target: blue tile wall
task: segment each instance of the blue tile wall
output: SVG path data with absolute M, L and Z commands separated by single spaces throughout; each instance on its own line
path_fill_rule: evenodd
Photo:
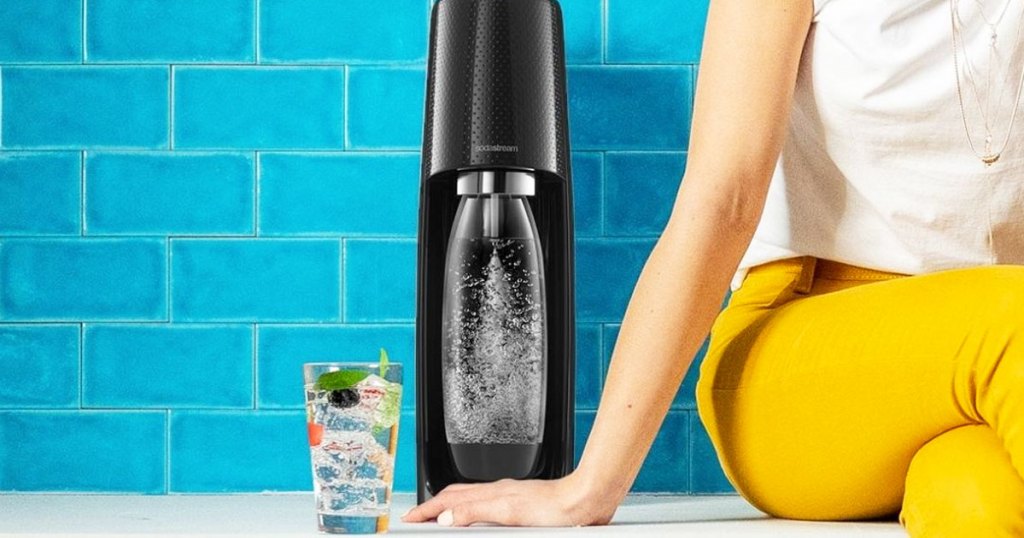
M 253 234 L 255 165 L 251 154 L 198 154 L 183 152 L 160 152 L 156 153 L 87 153 L 85 168 L 85 232 L 90 235 L 206 235 Z
M 173 285 L 171 316 L 174 321 L 321 321 L 339 320 L 340 246 L 338 241 L 324 240 L 293 241 L 277 240 L 174 240 L 171 249 L 171 258 Z
M 308 62 L 371 63 L 425 62 L 428 24 L 427 15 L 428 3 L 424 0 L 391 0 L 384 2 L 357 0 L 260 0 L 260 60 L 269 63 Z
M 6 236 L 23 235 L 76 235 L 80 233 L 81 158 L 78 153 L 68 152 L 52 153 L 44 152 L 34 153 L 0 152 L 0 199 L 5 201 L 0 212 L 0 235 Z
M 166 412 L 157 412 L 41 411 L 0 411 L 0 491 L 83 491 L 149 493 L 165 493 L 166 429 Z
M 415 413 L 411 411 L 402 411 L 399 427 L 399 436 L 396 451 L 394 491 L 415 492 L 417 485 L 416 467 L 415 424 Z
M 159 0 L 87 0 L 86 57 L 88 61 L 103 62 L 143 62 L 166 63 L 197 62 L 251 62 L 255 56 L 253 33 L 255 22 L 254 0 L 178 0 L 174 2 Z
M 569 96 L 571 144 L 576 150 L 680 150 L 687 147 L 692 102 L 692 66 L 634 66 L 579 66 L 570 68 L 567 75 L 569 87 L 573 89 Z
M 663 1 L 645 2 L 640 10 L 634 0 L 606 0 L 608 13 L 607 38 L 607 58 L 609 62 L 654 64 L 661 63 L 696 63 L 699 59 L 707 14 L 708 2 L 699 0 Z
M 253 400 L 253 328 L 249 325 L 86 325 L 83 337 L 82 380 L 82 407 L 109 408 L 251 408 Z
M 412 240 L 369 240 L 354 239 L 345 241 L 345 265 L 344 316 L 346 322 L 412 322 L 415 315 L 415 285 L 416 243 Z
M 181 493 L 258 492 L 267 490 L 282 491 L 310 491 L 312 487 L 308 441 L 306 436 L 305 415 L 303 411 L 276 412 L 272 411 L 171 411 L 170 416 L 170 429 L 169 492 Z
M 573 181 L 575 233 L 579 237 L 600 236 L 602 230 L 603 208 L 603 195 L 604 175 L 603 171 L 602 154 L 595 152 L 578 152 L 573 154 L 571 162 Z
M 75 408 L 79 406 L 79 325 L 0 325 L 0 408 Z
M 562 7 L 565 39 L 565 50 L 568 63 L 591 64 L 602 63 L 603 0 L 563 0 L 559 3 Z
M 581 324 L 577 325 L 576 334 L 576 408 L 582 410 L 596 409 L 600 398 L 605 370 L 603 366 L 602 333 L 602 327 L 598 324 Z
M 60 491 L 162 493 L 305 490 L 311 486 L 301 404 L 301 363 L 318 360 L 374 360 L 381 346 L 406 367 L 395 489 L 409 492 L 415 485 L 414 309 L 417 214 L 429 12 L 433 0 L 56 0 L 0 1 L 0 491 Z M 610 355 L 634 283 L 669 214 L 686 161 L 694 82 L 708 0 L 560 0 L 565 21 L 577 265 L 577 453 L 581 452 L 598 406 Z M 634 487 L 637 491 L 731 493 L 691 398 L 702 348 Z M 77 455 L 50 441 L 55 430 L 71 432 Z M 260 444 L 237 450 L 241 438 L 260 438 Z
M 408 209 L 417 206 L 419 191 L 419 157 L 417 153 L 335 153 L 331 154 L 265 153 L 260 156 L 260 217 L 259 230 L 261 235 L 305 235 L 342 234 L 348 236 L 416 236 L 417 213 Z
M 359 66 L 348 68 L 348 83 L 347 147 L 351 149 L 419 149 L 421 145 L 426 74 L 425 70 L 420 68 L 376 68 Z
M 627 153 L 609 152 L 606 156 L 605 168 L 604 215 L 604 230 L 606 234 L 618 236 L 639 236 L 660 234 L 669 217 L 686 163 L 686 153 L 673 152 Z
M 0 64 L 56 62 L 79 62 L 82 58 L 82 21 L 81 0 L 34 0 L 32 1 L 8 1 L 0 3 Z
M 52 240 L 14 239 L 0 241 L 0 321 L 89 320 L 166 320 L 166 292 L 167 282 L 165 241 L 154 239 L 133 239 L 118 240 Z
M 621 319 L 632 292 L 632 288 L 654 244 L 654 239 L 638 238 L 621 239 L 603 238 L 580 238 L 576 244 L 576 298 L 577 320 L 591 322 L 613 322 Z
M 164 148 L 168 145 L 169 67 L 146 67 L 3 67 L 2 72 L 2 148 L 67 148 L 71 149 L 115 147 L 148 148 Z
M 296 148 L 341 149 L 343 144 L 344 103 L 343 68 L 244 68 L 174 67 L 174 144 L 176 148 L 236 148 L 289 149 Z

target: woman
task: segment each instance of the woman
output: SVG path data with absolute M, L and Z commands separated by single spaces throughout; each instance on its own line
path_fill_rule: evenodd
M 1024 4 L 1015 0 L 711 0 L 695 101 L 689 163 L 669 222 L 642 272 L 623 322 L 596 420 L 578 469 L 564 479 L 453 486 L 407 514 L 406 521 L 438 520 L 440 524 L 586 525 L 607 523 L 628 491 L 686 369 L 710 329 L 711 341 L 698 384 L 697 407 L 731 483 L 757 508 L 780 517 L 827 521 L 898 516 L 913 536 L 1024 536 L 1024 199 L 1024 133 L 1012 126 L 1020 98 Z M 719 304 L 730 284 L 734 292 L 719 316 Z

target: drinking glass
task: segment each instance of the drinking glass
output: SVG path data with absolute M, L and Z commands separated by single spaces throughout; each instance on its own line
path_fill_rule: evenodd
M 388 528 L 402 392 L 402 365 L 398 363 L 385 364 L 336 362 L 336 363 L 304 363 L 305 398 L 315 497 L 320 531 L 328 533 L 370 534 L 386 532 Z

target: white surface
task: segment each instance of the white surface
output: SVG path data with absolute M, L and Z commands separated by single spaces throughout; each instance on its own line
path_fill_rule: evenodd
M 113 536 L 119 538 L 142 536 L 172 537 L 177 536 L 317 537 L 313 505 L 312 494 L 283 495 L 173 496 L 21 495 L 0 496 L 0 537 L 79 536 Z M 456 532 L 465 537 L 520 532 L 539 537 L 583 534 L 667 536 L 736 537 L 772 536 L 777 537 L 842 537 L 907 536 L 897 523 L 832 523 L 804 522 L 769 519 L 738 497 L 640 496 L 630 498 L 618 512 L 611 526 L 567 529 L 517 529 L 490 527 L 452 529 L 430 524 L 409 525 L 393 519 L 390 534 L 401 535 Z M 401 514 L 413 504 L 411 495 L 396 496 L 394 514 Z

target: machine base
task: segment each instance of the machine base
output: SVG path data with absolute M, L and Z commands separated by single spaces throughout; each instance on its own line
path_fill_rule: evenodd
M 450 444 L 451 453 L 459 475 L 470 481 L 493 481 L 505 478 L 521 479 L 531 478 L 534 473 L 541 445 L 537 444 Z

